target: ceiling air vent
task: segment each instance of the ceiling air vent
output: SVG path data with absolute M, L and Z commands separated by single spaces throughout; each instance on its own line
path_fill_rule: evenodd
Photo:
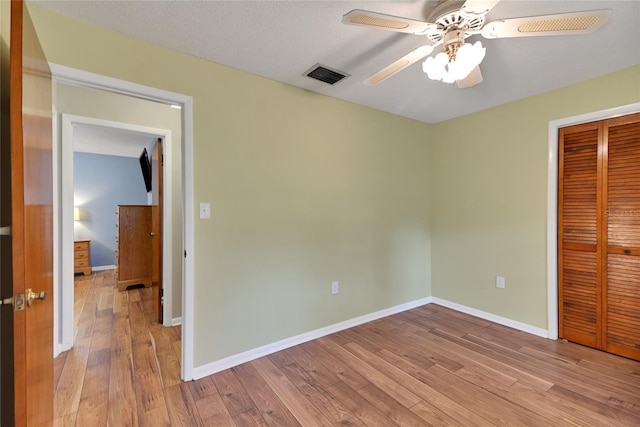
M 302 74 L 305 76 L 310 77 L 329 84 L 332 85 L 351 75 L 331 68 L 320 64 L 316 64 L 304 73 Z

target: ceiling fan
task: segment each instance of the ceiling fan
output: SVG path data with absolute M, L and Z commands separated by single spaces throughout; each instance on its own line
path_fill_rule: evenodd
M 608 23 L 610 16 L 610 10 L 597 10 L 527 17 L 499 20 L 486 23 L 486 16 L 500 0 L 441 0 L 426 22 L 369 11 L 356 9 L 343 16 L 342 22 L 346 24 L 426 36 L 430 43 L 417 48 L 370 76 L 364 83 L 371 85 L 378 84 L 432 53 L 435 47 L 443 45 L 442 51 L 433 57 L 428 57 L 423 64 L 423 70 L 431 79 L 451 83 L 456 82 L 457 88 L 470 87 L 483 81 L 479 66 L 485 54 L 485 49 L 479 40 L 472 44 L 464 42 L 467 37 L 480 34 L 486 39 L 559 35 L 575 35 L 592 33 Z

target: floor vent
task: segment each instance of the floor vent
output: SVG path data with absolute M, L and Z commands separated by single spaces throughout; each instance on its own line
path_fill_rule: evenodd
M 320 64 L 316 64 L 304 73 L 302 74 L 305 76 L 310 77 L 329 84 L 332 85 L 351 75 L 340 71 Z

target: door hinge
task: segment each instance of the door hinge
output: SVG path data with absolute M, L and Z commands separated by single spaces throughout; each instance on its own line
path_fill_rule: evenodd
M 17 294 L 16 296 L 0 299 L 0 305 L 13 305 L 14 307 L 14 311 L 23 311 L 25 308 L 24 303 L 25 305 L 25 298 L 24 294 Z
M 0 235 L 4 235 L 9 236 L 11 235 L 11 226 L 3 226 L 1 227 L 0 228 Z

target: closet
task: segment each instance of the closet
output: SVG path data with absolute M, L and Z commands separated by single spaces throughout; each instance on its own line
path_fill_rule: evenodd
M 640 360 L 640 113 L 563 128 L 559 134 L 558 243 L 559 300 L 559 334 L 561 338 L 631 358 Z

